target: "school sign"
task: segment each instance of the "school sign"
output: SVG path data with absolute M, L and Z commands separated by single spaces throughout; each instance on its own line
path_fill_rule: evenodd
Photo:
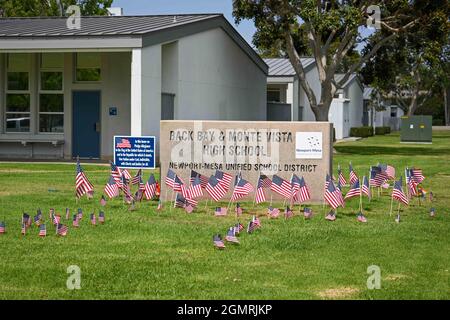
M 218 170 L 224 171 L 234 175 L 241 172 L 243 177 L 255 186 L 261 173 L 270 177 L 275 174 L 289 180 L 293 174 L 304 177 L 311 192 L 312 202 L 317 203 L 323 201 L 323 191 L 326 174 L 332 172 L 332 124 L 325 122 L 275 122 L 213 121 L 188 121 L 169 120 L 161 121 L 160 144 L 160 156 L 162 181 L 169 168 L 173 170 L 187 183 L 192 169 L 208 177 Z M 162 184 L 162 200 L 171 200 L 164 199 L 166 186 Z M 247 200 L 251 201 L 254 195 L 250 194 Z M 231 195 L 233 190 L 229 190 L 228 199 Z M 279 198 L 274 195 L 274 200 Z

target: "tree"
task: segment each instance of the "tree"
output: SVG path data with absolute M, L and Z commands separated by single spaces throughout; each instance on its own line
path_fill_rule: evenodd
M 108 13 L 107 9 L 112 5 L 113 0 L 0 0 L 0 16 L 7 17 L 21 17 L 44 16 L 58 16 L 65 15 L 67 8 L 71 5 L 77 5 L 80 7 L 82 15 L 107 15 Z
M 448 47 L 449 39 L 448 6 L 436 10 L 426 25 L 416 25 L 407 32 L 392 39 L 379 50 L 365 65 L 361 72 L 365 83 L 373 87 L 385 97 L 395 101 L 408 115 L 412 115 L 418 109 L 422 107 L 429 98 L 436 94 L 441 97 L 443 90 L 448 84 L 449 69 L 448 65 L 450 60 Z M 368 52 L 383 34 L 379 33 L 371 36 L 366 47 L 362 52 Z
M 257 30 L 252 40 L 257 48 L 266 47 L 276 44 L 287 54 L 293 66 L 317 120 L 322 121 L 328 121 L 329 108 L 336 91 L 341 88 L 353 73 L 358 71 L 381 47 L 399 34 L 405 33 L 412 27 L 417 24 L 425 23 L 430 15 L 436 10 L 436 5 L 447 5 L 445 0 L 412 1 L 402 0 L 389 0 L 359 1 L 343 0 L 339 1 L 303 0 L 233 0 L 233 14 L 237 23 L 244 19 L 253 19 Z M 367 38 L 361 35 L 360 28 L 365 27 L 368 20 L 372 19 L 374 5 L 378 5 L 381 12 L 382 19 L 376 21 L 385 32 L 371 48 L 363 55 L 356 57 L 355 61 L 346 65 L 344 62 L 357 45 L 364 45 Z M 314 56 L 318 73 L 321 90 L 320 96 L 317 98 L 306 78 L 305 72 L 300 61 L 300 56 L 303 49 L 308 49 Z M 344 77 L 338 82 L 334 81 L 337 72 L 344 72 Z

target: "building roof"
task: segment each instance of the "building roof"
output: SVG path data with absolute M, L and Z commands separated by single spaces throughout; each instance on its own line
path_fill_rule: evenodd
M 21 50 L 79 50 L 100 49 L 115 50 L 145 47 L 176 40 L 180 38 L 215 28 L 222 28 L 233 40 L 266 75 L 268 71 L 268 67 L 263 60 L 221 13 L 210 13 L 208 14 L 182 14 L 160 15 L 124 16 L 91 16 L 81 17 L 81 29 L 68 29 L 67 24 L 67 17 L 0 18 L 0 51 Z
M 364 88 L 357 74 L 355 73 L 354 73 L 350 75 L 350 76 L 347 80 L 342 86 L 341 88 L 345 89 L 346 87 L 352 83 L 355 79 L 363 92 Z M 335 78 L 334 76 L 335 82 L 337 82 L 341 81 L 344 77 L 346 75 L 342 74 L 335 74 Z
M 286 77 L 295 76 L 296 73 L 289 59 L 285 58 L 267 58 L 269 59 L 264 59 L 265 63 L 269 66 L 269 72 L 268 76 L 271 77 L 279 77 L 277 76 Z M 306 69 L 314 64 L 315 62 L 314 58 L 310 57 L 305 57 L 301 59 L 302 66 Z
M 67 26 L 67 17 L 42 17 L 20 18 L 0 18 L 0 37 L 52 37 L 75 36 L 107 36 L 130 35 L 143 35 L 160 30 L 222 16 L 221 14 L 188 14 L 184 15 L 162 15 L 140 16 L 91 16 L 81 17 L 81 29 L 69 29 Z
M 363 99 L 366 100 L 371 100 L 371 95 L 373 91 L 373 88 L 369 87 L 365 87 L 364 90 L 363 95 Z

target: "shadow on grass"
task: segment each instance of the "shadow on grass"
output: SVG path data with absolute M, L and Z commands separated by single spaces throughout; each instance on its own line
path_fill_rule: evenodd
M 340 153 L 345 154 L 373 155 L 375 154 L 398 155 L 409 155 L 413 156 L 422 155 L 450 155 L 450 149 L 446 148 L 442 149 L 439 149 L 431 147 L 412 147 L 404 146 L 394 147 L 390 147 L 382 146 L 384 147 L 374 146 L 337 146 L 339 145 L 333 147 Z

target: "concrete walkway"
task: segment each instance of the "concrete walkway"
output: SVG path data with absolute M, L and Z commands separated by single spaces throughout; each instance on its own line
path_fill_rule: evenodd
M 433 125 L 432 130 L 437 131 L 446 131 L 450 130 L 450 126 L 434 126 Z

